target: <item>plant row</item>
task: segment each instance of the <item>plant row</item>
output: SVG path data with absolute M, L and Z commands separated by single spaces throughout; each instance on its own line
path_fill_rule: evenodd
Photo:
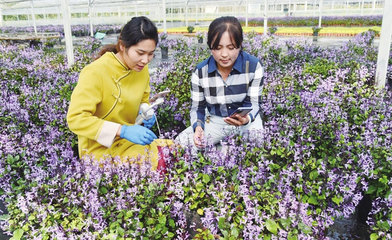
M 381 26 L 382 20 L 382 15 L 376 15 L 372 16 L 322 16 L 322 27 L 337 26 L 349 27 L 358 26 Z M 284 27 L 282 26 L 289 27 L 316 26 L 318 25 L 319 17 L 295 17 L 290 16 L 286 17 L 272 17 L 268 18 L 268 26 Z M 248 18 L 248 26 L 263 26 L 264 22 L 264 17 L 259 17 L 257 18 Z M 245 26 L 245 18 L 239 18 L 240 22 Z
M 121 25 L 97 24 L 99 25 L 94 25 L 94 34 L 98 32 L 109 34 L 113 34 L 120 33 L 121 29 Z M 34 29 L 33 25 L 28 27 L 0 27 L 0 33 L 7 34 L 29 33 L 34 34 Z M 87 23 L 83 25 L 71 25 L 71 31 L 73 36 L 90 36 L 90 27 Z M 37 32 L 57 32 L 64 36 L 64 25 L 45 25 L 43 26 L 37 26 Z
M 326 16 L 322 18 L 322 27 L 335 26 L 343 26 L 347 27 L 356 26 L 381 26 L 382 20 L 382 15 L 375 15 L 373 16 Z M 268 25 L 275 27 L 282 27 L 317 26 L 319 19 L 318 17 L 272 17 L 268 19 Z M 106 25 L 100 24 L 98 25 L 94 25 L 94 33 L 99 32 L 108 34 L 119 33 L 121 29 L 121 25 Z M 33 33 L 35 29 L 31 26 L 29 27 L 0 27 L 0 33 Z M 84 25 L 72 25 L 71 27 L 72 35 L 77 36 L 90 36 L 90 26 L 86 24 Z M 37 32 L 58 32 L 63 34 L 64 30 L 62 25 L 50 25 L 46 26 L 37 26 Z M 264 17 L 258 18 L 248 18 L 248 26 L 263 26 Z M 239 18 L 240 22 L 245 26 L 245 18 Z M 191 33 L 193 30 L 188 29 Z M 191 25 L 189 28 L 193 28 Z

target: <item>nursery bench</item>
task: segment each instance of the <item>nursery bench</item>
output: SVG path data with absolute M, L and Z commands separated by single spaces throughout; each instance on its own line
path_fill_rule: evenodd
M 60 33 L 56 32 L 46 32 L 42 33 L 37 33 L 37 36 L 33 33 L 4 33 L 0 34 L 0 40 L 14 42 L 29 42 L 30 46 L 34 46 L 40 44 L 41 40 L 56 39 L 60 39 L 61 37 Z

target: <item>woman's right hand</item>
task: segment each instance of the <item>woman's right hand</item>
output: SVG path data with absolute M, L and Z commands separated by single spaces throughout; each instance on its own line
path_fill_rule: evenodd
M 147 145 L 154 141 L 154 139 L 157 139 L 157 136 L 149 129 L 145 127 L 138 125 L 126 126 L 128 125 L 122 125 L 121 128 L 120 133 L 120 137 L 125 139 L 136 144 L 143 145 Z
M 205 147 L 204 131 L 202 127 L 198 126 L 197 126 L 195 130 L 193 139 L 196 146 L 196 147 L 201 148 Z

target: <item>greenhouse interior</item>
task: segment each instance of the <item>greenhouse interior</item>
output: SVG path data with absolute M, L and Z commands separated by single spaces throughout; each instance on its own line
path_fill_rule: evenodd
M 0 0 L 0 80 L 2 85 L 0 106 L 0 239 L 212 239 L 236 240 L 243 239 L 392 240 L 392 0 L 111 0 Z
M 64 3 L 68 6 L 72 19 L 72 24 L 87 24 L 91 21 L 97 24 L 120 24 L 128 21 L 130 17 L 135 16 L 143 15 L 158 23 L 162 23 L 165 20 L 170 23 L 179 22 L 186 25 L 202 23 L 213 19 L 220 16 L 226 16 L 247 17 L 252 18 L 265 16 L 265 9 L 270 17 L 297 16 L 318 16 L 321 5 L 323 15 L 328 16 L 353 16 L 382 15 L 384 0 L 278 0 L 230 0 L 226 1 L 218 0 L 202 0 L 198 1 L 194 0 L 148 0 L 131 1 L 123 0 L 115 0 L 111 1 L 103 0 L 69 0 Z M 62 1 L 50 0 L 1 0 L 0 7 L 0 26 L 32 26 L 34 23 L 38 25 L 45 25 L 62 24 Z

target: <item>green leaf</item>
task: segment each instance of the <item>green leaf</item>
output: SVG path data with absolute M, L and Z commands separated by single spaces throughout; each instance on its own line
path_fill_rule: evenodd
M 117 234 L 120 236 L 124 236 L 124 233 L 125 231 L 122 227 L 118 226 L 116 230 Z
M 168 232 L 167 234 L 170 239 L 174 238 L 175 234 L 171 232 Z
M 200 208 L 198 210 L 197 208 L 197 212 L 199 215 L 203 215 L 204 214 L 204 210 Z
M 117 219 L 122 219 L 124 215 L 124 214 L 125 213 L 121 212 L 117 215 Z
M 170 219 L 169 222 L 169 226 L 173 228 L 175 228 L 176 227 L 175 222 L 173 219 Z
M 367 188 L 366 194 L 369 194 L 370 195 L 374 193 L 375 191 L 376 193 L 377 187 L 373 185 L 369 185 L 368 190 Z
M 235 227 L 233 227 L 231 231 L 231 235 L 235 238 L 233 239 L 238 239 L 239 233 L 238 229 Z
M 280 219 L 279 221 L 285 230 L 288 230 L 290 226 L 291 222 L 291 220 L 289 219 Z
M 267 234 L 269 235 L 264 235 L 261 237 L 258 238 L 260 239 L 267 240 L 271 240 L 271 235 Z
M 204 185 L 203 184 L 199 182 L 199 183 L 196 184 L 196 189 L 199 193 L 204 187 Z
M 221 217 L 220 217 L 218 221 L 218 226 L 220 230 L 221 228 L 221 230 L 225 228 L 226 224 L 225 223 L 225 218 Z
M 318 203 L 317 198 L 313 195 L 309 197 L 307 201 L 309 204 L 317 205 Z
M 0 215 L 0 221 L 8 221 L 10 217 L 9 214 L 2 214 L 4 215 Z
M 310 172 L 309 176 L 311 180 L 315 180 L 319 175 L 319 174 L 317 170 L 314 170 Z
M 301 231 L 306 234 L 310 234 L 312 231 L 310 227 L 301 222 L 301 223 L 298 224 L 298 226 Z
M 18 229 L 13 232 L 13 237 L 9 240 L 20 240 L 22 237 L 24 232 L 23 229 Z
M 35 215 L 30 215 L 28 218 L 29 221 L 32 221 L 36 219 Z
M 210 182 L 210 176 L 207 174 L 203 174 L 203 180 L 202 181 L 206 184 Z
M 106 194 L 108 192 L 107 188 L 102 186 L 100 189 L 100 193 L 102 194 Z
M 274 234 L 277 234 L 278 225 L 277 224 L 274 220 L 268 219 L 267 218 L 266 225 L 267 230 Z
M 370 236 L 370 240 L 377 240 L 379 237 L 377 233 L 372 233 Z
M 117 238 L 117 234 L 113 233 L 112 233 L 108 235 L 103 239 L 112 240 L 118 239 Z
M 224 237 L 224 239 L 227 239 L 228 234 L 229 235 L 228 231 L 224 230 L 221 230 L 222 233 Z
M 290 240 L 298 240 L 298 237 L 295 235 L 290 234 L 287 239 Z
M 166 215 L 161 215 L 163 216 L 159 216 L 158 219 L 159 223 L 165 225 L 166 223 Z
M 343 197 L 334 196 L 332 199 L 332 201 L 338 205 L 338 207 L 343 200 Z
M 148 218 L 147 221 L 147 225 L 152 225 L 156 223 L 154 222 L 156 222 L 154 218 Z

